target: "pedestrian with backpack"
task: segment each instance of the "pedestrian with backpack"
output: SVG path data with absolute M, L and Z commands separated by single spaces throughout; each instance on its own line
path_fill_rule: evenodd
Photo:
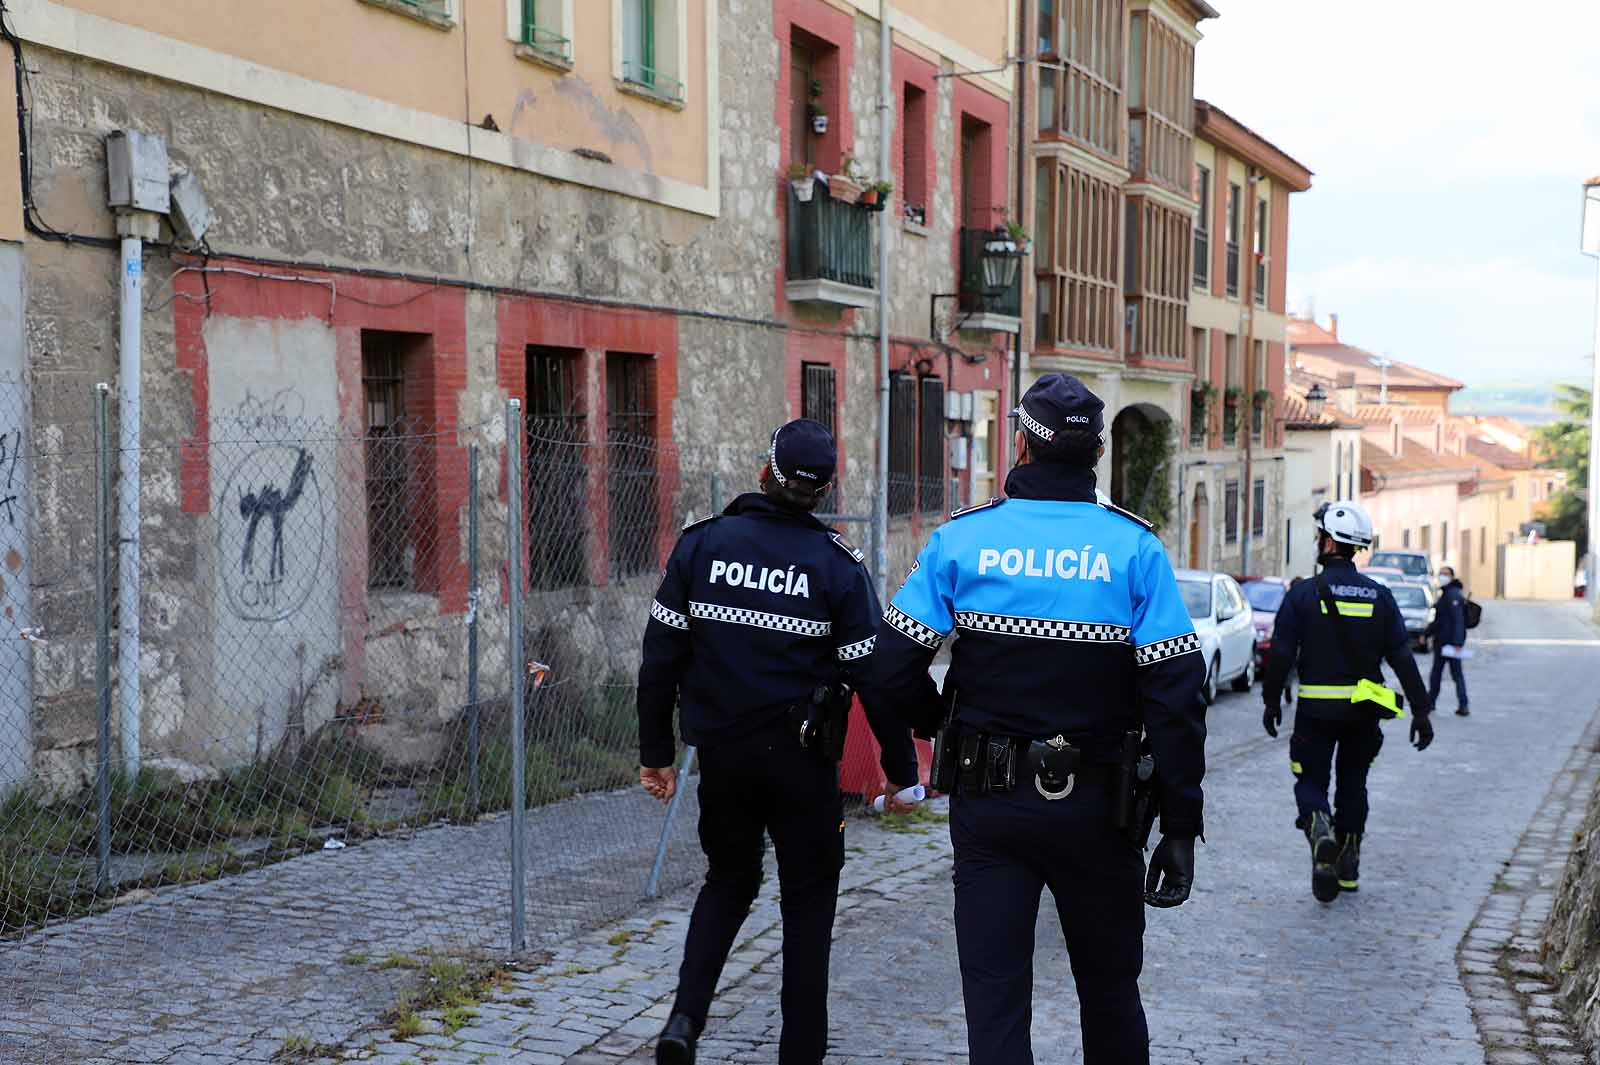
M 1435 619 L 1427 632 L 1433 639 L 1433 661 L 1429 686 L 1430 701 L 1436 702 L 1441 692 L 1443 671 L 1448 663 L 1458 702 L 1457 716 L 1470 716 L 1469 699 L 1464 677 L 1463 663 L 1467 630 L 1476 625 L 1476 616 L 1469 619 L 1469 613 L 1477 614 L 1477 604 L 1470 603 L 1459 580 L 1450 566 L 1443 566 L 1438 574 L 1446 582 L 1435 605 Z

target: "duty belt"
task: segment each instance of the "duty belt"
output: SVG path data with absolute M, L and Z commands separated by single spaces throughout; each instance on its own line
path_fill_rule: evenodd
M 1058 734 L 1042 742 L 953 727 L 942 731 L 935 760 L 940 779 L 934 783 L 938 789 L 972 795 L 1014 790 L 1029 777 L 1036 791 L 1048 801 L 1067 798 L 1080 783 L 1108 783 L 1117 767 L 1112 765 L 1085 763 L 1082 751 Z

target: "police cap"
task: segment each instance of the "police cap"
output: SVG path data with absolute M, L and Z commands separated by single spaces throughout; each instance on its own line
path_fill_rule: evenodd
M 831 482 L 836 465 L 836 449 L 833 437 L 827 428 L 815 420 L 802 418 L 787 423 L 774 430 L 770 441 L 768 459 L 775 479 L 782 486 L 819 490 Z
M 1064 434 L 1090 433 L 1098 440 L 1104 436 L 1103 401 L 1074 376 L 1053 372 L 1041 377 L 1030 387 L 1013 413 L 1028 438 L 1030 451 L 1040 458 L 1085 458 L 1091 463 L 1095 457 L 1077 455 L 1063 443 Z

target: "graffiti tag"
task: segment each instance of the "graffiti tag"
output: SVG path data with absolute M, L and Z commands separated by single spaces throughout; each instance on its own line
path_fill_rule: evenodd
M 290 617 L 303 607 L 317 583 L 326 536 L 327 506 L 320 487 L 312 454 L 303 447 L 273 445 L 254 450 L 235 467 L 224 489 L 223 499 L 236 502 L 218 515 L 219 555 L 233 564 L 223 567 L 223 582 L 231 612 L 244 620 L 275 621 Z
M 15 506 L 20 499 L 15 491 L 16 470 L 22 447 L 22 432 L 18 430 L 12 433 L 0 433 L 0 470 L 4 471 L 5 481 L 4 488 L 0 490 L 0 508 L 4 513 L 8 524 L 15 528 L 16 524 Z

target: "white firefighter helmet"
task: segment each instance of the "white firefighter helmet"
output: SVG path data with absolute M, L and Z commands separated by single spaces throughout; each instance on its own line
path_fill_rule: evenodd
M 1337 542 L 1363 548 L 1371 547 L 1373 537 L 1373 525 L 1370 516 L 1362 506 L 1350 501 L 1341 500 L 1323 504 L 1314 514 L 1316 527 Z

